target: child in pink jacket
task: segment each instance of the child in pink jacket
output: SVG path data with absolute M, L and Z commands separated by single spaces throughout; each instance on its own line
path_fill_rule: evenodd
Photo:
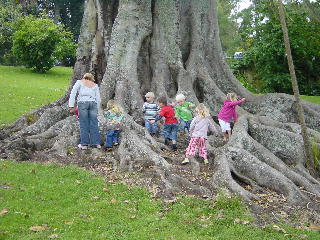
M 245 98 L 240 99 L 242 100 L 237 100 L 237 97 L 235 93 L 228 93 L 227 96 L 227 100 L 224 101 L 224 104 L 219 113 L 218 116 L 219 123 L 224 137 L 224 141 L 228 141 L 230 139 L 231 133 L 230 121 L 233 119 L 236 123 L 238 116 L 236 112 L 236 106 L 242 104 L 245 100 Z

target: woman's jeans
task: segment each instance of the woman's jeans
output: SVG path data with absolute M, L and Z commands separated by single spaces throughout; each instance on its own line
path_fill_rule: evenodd
M 97 115 L 98 111 L 97 103 L 92 101 L 87 101 L 85 102 L 78 102 L 79 117 L 80 125 L 80 144 L 83 145 L 100 145 L 101 142 L 100 137 Z
M 106 137 L 106 142 L 105 147 L 108 148 L 112 148 L 114 143 L 119 143 L 119 138 L 120 130 L 107 130 Z

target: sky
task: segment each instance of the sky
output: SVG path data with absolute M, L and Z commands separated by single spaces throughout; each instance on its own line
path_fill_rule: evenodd
M 247 8 L 250 4 L 251 1 L 249 0 L 242 0 L 239 4 L 239 9 L 240 11 L 245 8 Z

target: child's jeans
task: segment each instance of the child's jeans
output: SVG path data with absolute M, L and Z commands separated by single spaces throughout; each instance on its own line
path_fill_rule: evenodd
M 112 148 L 114 143 L 118 143 L 119 142 L 119 138 L 120 130 L 107 130 L 106 137 L 106 142 L 105 147 L 108 148 Z
M 189 131 L 192 120 L 186 121 L 185 121 L 181 119 L 180 118 L 179 128 L 179 132 L 180 130 L 183 134 L 185 131 L 186 128 L 189 134 Z
M 192 137 L 190 140 L 189 144 L 186 150 L 186 157 L 193 156 L 195 156 L 196 152 L 196 151 L 199 147 L 199 156 L 203 157 L 206 161 L 207 159 L 206 141 L 206 139 L 204 138 L 196 138 Z
M 154 124 L 150 123 L 150 122 L 149 120 L 145 120 L 145 127 L 148 129 L 149 133 L 154 133 L 154 134 L 158 132 L 158 129 L 157 122 L 153 123 Z
M 165 124 L 163 130 L 163 134 L 166 139 L 175 140 L 177 140 L 177 134 L 179 126 L 178 123 L 174 123 L 170 124 Z

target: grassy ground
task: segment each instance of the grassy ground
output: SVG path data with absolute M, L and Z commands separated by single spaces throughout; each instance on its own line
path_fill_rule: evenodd
M 301 98 L 305 100 L 313 103 L 320 104 L 320 96 L 308 96 L 302 95 Z
M 258 239 L 319 239 L 317 233 L 285 228 L 280 231 L 276 231 L 271 227 L 260 229 L 250 224 L 251 219 L 246 209 L 239 199 L 220 197 L 215 203 L 208 201 L 196 199 L 184 198 L 174 203 L 166 203 L 162 201 L 153 199 L 149 193 L 139 188 L 129 188 L 119 183 L 105 184 L 103 179 L 96 176 L 91 172 L 83 170 L 73 166 L 61 167 L 52 164 L 42 165 L 34 163 L 18 163 L 11 161 L 0 160 L 0 239 L 46 239 L 50 238 L 69 239 L 165 239 L 235 239 L 239 240 Z
M 56 67 L 44 74 L 36 73 L 29 69 L 21 67 L 0 66 L 0 110 L 1 114 L 0 121 L 0 126 L 12 122 L 22 115 L 34 109 L 51 102 L 62 96 L 65 92 L 69 84 L 69 80 L 71 76 L 72 70 L 71 68 L 61 67 Z

